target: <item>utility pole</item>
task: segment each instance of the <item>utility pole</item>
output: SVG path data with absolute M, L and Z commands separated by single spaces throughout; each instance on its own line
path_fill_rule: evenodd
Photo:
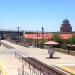
M 19 31 L 21 27 L 15 27 L 18 28 L 18 44 L 20 41 L 20 35 Z
M 1 25 L 0 36 L 0 46 L 1 44 L 1 39 L 3 39 L 2 27 L 2 17 L 1 20 Z

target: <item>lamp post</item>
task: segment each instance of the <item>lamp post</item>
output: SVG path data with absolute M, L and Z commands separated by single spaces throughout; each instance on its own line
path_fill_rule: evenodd
M 44 33 L 44 29 L 42 25 L 42 47 L 43 49 L 43 45 Z

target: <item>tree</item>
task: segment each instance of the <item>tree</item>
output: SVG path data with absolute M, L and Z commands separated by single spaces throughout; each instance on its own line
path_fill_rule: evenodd
M 68 44 L 75 44 L 75 34 L 73 34 L 71 39 L 70 37 L 67 41 Z
M 59 48 L 60 48 L 62 43 L 63 43 L 63 39 L 60 38 L 59 34 L 54 34 L 53 40 L 59 43 L 59 45 L 54 47 Z
M 59 43 L 60 45 L 63 41 L 58 34 L 54 34 L 53 40 Z

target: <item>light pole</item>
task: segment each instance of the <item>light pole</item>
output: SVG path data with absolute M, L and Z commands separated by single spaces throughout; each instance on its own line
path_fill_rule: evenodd
M 44 33 L 44 29 L 42 25 L 42 47 L 43 49 L 43 45 Z

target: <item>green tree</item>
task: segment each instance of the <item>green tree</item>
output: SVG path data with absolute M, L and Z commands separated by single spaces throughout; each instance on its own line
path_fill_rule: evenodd
M 60 44 L 54 47 L 59 48 L 60 48 L 62 43 L 63 43 L 63 39 L 61 39 L 59 34 L 54 34 L 53 40 L 59 43 Z
M 75 34 L 73 34 L 71 39 L 70 37 L 67 41 L 68 44 L 75 44 Z
M 54 34 L 53 40 L 59 43 L 60 44 L 64 41 L 61 39 L 59 34 Z

